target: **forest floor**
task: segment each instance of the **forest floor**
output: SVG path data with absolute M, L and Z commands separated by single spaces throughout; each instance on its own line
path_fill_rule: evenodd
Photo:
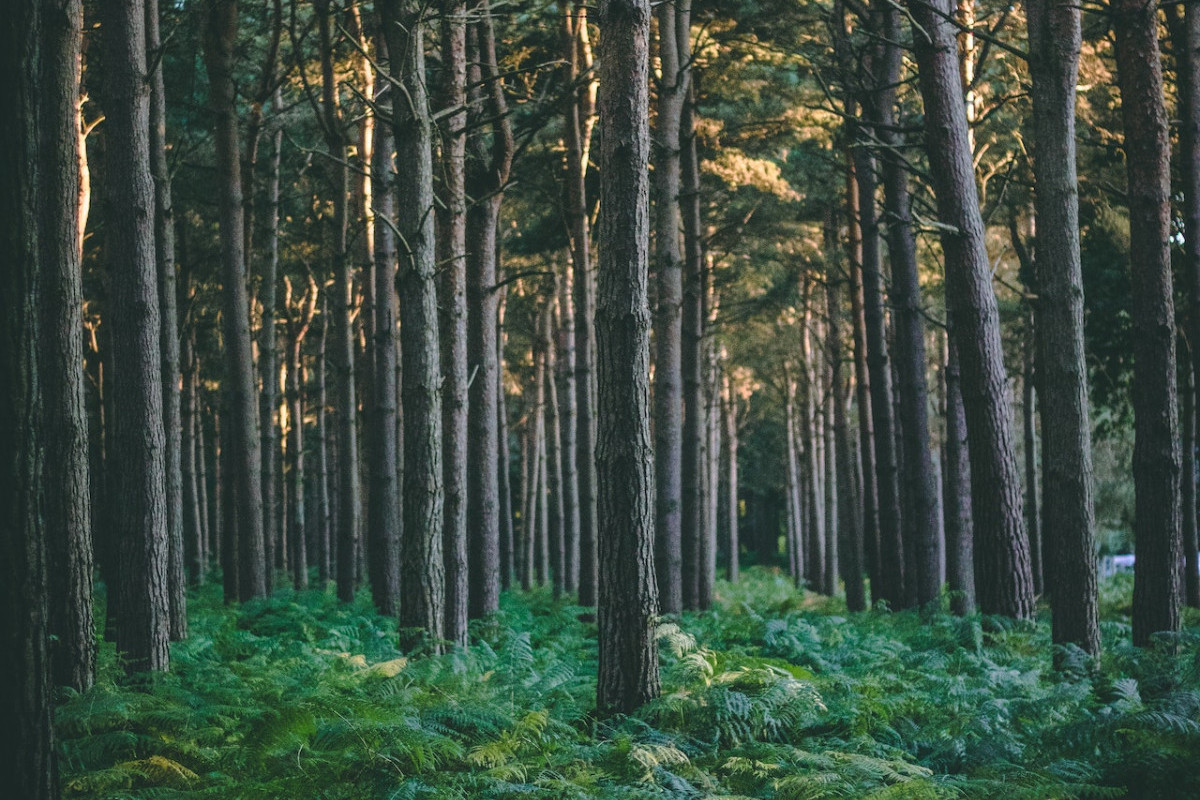
M 470 649 L 439 656 L 406 656 L 395 649 L 396 623 L 374 613 L 365 595 L 352 605 L 339 604 L 332 592 L 281 590 L 269 599 L 226 609 L 215 585 L 191 595 L 191 638 L 172 647 L 172 672 L 141 688 L 122 686 L 111 645 L 103 645 L 101 677 L 93 691 L 66 699 L 56 710 L 66 797 L 101 798 L 698 798 L 1163 798 L 1200 798 L 1200 615 L 1189 610 L 1185 632 L 1149 652 L 1129 646 L 1130 581 L 1124 575 L 1102 584 L 1104 657 L 1093 670 L 1079 651 L 1059 651 L 1064 668 L 1055 673 L 1046 613 L 1036 625 L 987 618 L 903 613 L 848 614 L 841 602 L 795 592 L 784 576 L 751 568 L 738 586 L 720 583 L 716 608 L 661 627 L 663 696 L 630 719 L 594 720 L 595 626 L 547 593 L 507 594 L 496 621 L 475 628 Z

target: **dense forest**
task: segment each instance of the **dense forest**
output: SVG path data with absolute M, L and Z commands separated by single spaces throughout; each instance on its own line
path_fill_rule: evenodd
M 1200 593 L 1196 466 L 1200 371 L 1200 1 L 917 0 L 15 0 L 0 31 L 0 796 L 18 798 L 1200 798 Z

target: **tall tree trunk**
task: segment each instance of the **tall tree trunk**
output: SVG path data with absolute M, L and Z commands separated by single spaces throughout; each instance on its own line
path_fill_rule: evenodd
M 0 61 L 6 78 L 0 91 L 0 110 L 9 122 L 0 128 L 0 167 L 6 177 L 0 186 L 0 242 L 7 261 L 0 273 L 0 453 L 0 587 L 0 670 L 5 677 L 0 694 L 0 711 L 6 722 L 0 742 L 0 770 L 8 793 L 31 800 L 56 800 L 59 788 L 51 695 L 53 685 L 48 644 L 47 521 L 43 516 L 43 420 L 38 373 L 40 330 L 38 295 L 43 278 L 55 282 L 45 265 L 54 255 L 40 252 L 39 245 L 61 240 L 61 236 L 39 242 L 39 222 L 47 224 L 39 190 L 60 203 L 61 179 L 39 183 L 41 145 L 52 155 L 56 149 L 51 142 L 39 141 L 39 111 L 48 117 L 46 127 L 56 131 L 61 123 L 62 93 L 70 88 L 53 85 L 63 67 L 41 60 L 69 45 L 73 23 L 62 19 L 60 3 L 19 3 L 10 9 L 0 35 Z
M 863 555 L 870 584 L 872 599 L 879 599 L 882 583 L 879 550 L 879 517 L 875 459 L 874 430 L 871 405 L 870 379 L 867 363 L 867 350 L 862 267 L 862 236 L 859 224 L 859 207 L 858 184 L 854 174 L 853 158 L 850 158 L 846 192 L 848 224 L 850 230 L 851 250 L 849 269 L 850 279 L 849 289 L 853 338 L 855 395 L 858 420 L 859 465 L 861 472 L 861 490 L 860 499 L 862 519 Z
M 113 381 L 113 464 L 117 464 L 114 520 L 119 536 L 120 565 L 116 593 L 118 609 L 117 649 L 125 658 L 129 672 L 166 670 L 168 666 L 169 607 L 167 522 L 158 280 L 155 268 L 154 192 L 150 168 L 149 110 L 144 7 L 140 1 L 105 8 L 106 199 L 108 204 L 106 242 L 111 277 L 113 370 L 121 379 Z
M 305 541 L 307 529 L 307 511 L 305 497 L 304 407 L 303 344 L 316 310 L 317 288 L 311 277 L 307 294 L 297 302 L 288 325 L 287 394 L 289 427 L 287 445 L 287 490 L 290 502 L 288 543 L 294 586 L 297 591 L 308 589 L 308 563 Z
M 790 518 L 789 525 L 793 535 L 792 576 L 795 586 L 801 587 L 806 578 L 806 541 L 805 536 L 807 529 L 804 515 L 805 509 L 801 498 L 804 491 L 803 480 L 800 474 L 800 446 L 797 428 L 796 413 L 796 389 L 794 379 L 785 371 L 785 423 L 787 490 L 789 497 Z
M 163 409 L 165 440 L 165 485 L 167 510 L 169 621 L 171 640 L 178 641 L 187 637 L 186 588 L 183 518 L 183 497 L 181 451 L 179 336 L 176 303 L 176 266 L 171 181 L 166 152 L 166 103 L 162 69 L 163 47 L 159 31 L 158 0 L 145 0 L 145 32 L 150 91 L 150 166 L 154 189 L 154 233 L 160 307 Z
M 576 0 L 559 0 L 559 7 L 563 22 L 562 42 L 573 82 L 583 80 L 583 85 L 569 96 L 566 106 L 565 135 L 567 155 L 567 213 L 571 244 L 574 277 L 573 292 L 576 326 L 576 370 L 578 479 L 580 502 L 580 554 L 579 603 L 584 606 L 595 605 L 598 591 L 597 533 L 599 524 L 597 500 L 596 441 L 595 331 L 594 324 L 595 304 L 590 249 L 589 210 L 586 187 L 591 126 L 590 96 L 592 80 L 585 78 L 591 67 L 586 41 L 587 31 L 587 7 Z
M 571 299 L 572 285 L 574 278 L 572 265 L 568 260 L 557 282 L 557 400 L 559 408 L 559 428 L 561 455 L 564 539 L 563 589 L 571 594 L 578 590 L 580 549 L 579 540 L 580 515 L 579 511 L 577 429 L 577 403 L 575 379 L 576 361 L 574 322 L 574 312 Z
M 241 178 L 239 171 L 237 122 L 233 76 L 233 51 L 237 36 L 237 8 L 234 0 L 210 0 L 205 41 L 205 59 L 210 81 L 216 136 L 217 170 L 221 180 L 220 205 L 220 232 L 223 265 L 223 309 L 229 405 L 226 426 L 231 458 L 232 485 L 236 485 L 235 498 L 237 504 L 238 548 L 238 595 L 241 601 L 264 595 L 267 588 L 261 488 L 261 459 L 257 427 L 256 388 L 254 380 L 245 265 Z
M 599 281 L 596 315 L 597 345 L 598 428 L 602 433 L 597 442 L 600 577 L 598 605 L 599 643 L 597 706 L 602 714 L 631 712 L 660 693 L 655 622 L 659 610 L 654 571 L 654 462 L 650 428 L 648 259 L 649 221 L 649 140 L 648 107 L 650 8 L 649 0 L 602 0 L 598 13 L 601 34 L 599 116 L 601 131 L 601 181 Z
M 875 132 L 883 146 L 880 158 L 892 279 L 891 294 L 894 327 L 899 414 L 904 490 L 909 505 L 901 526 L 906 551 L 912 551 L 917 574 L 905 574 L 906 595 L 915 595 L 918 606 L 925 607 L 937 600 L 941 589 L 938 557 L 937 492 L 932 460 L 929 429 L 926 348 L 916 250 L 906 168 L 902 154 L 904 142 L 897 125 L 896 108 L 901 69 L 900 12 L 894 4 L 879 3 L 881 77 L 873 115 L 878 124 Z
M 279 374 L 276 339 L 276 306 L 279 254 L 280 167 L 283 138 L 282 121 L 278 121 L 272 134 L 272 147 L 267 183 L 267 253 L 261 264 L 261 283 L 259 293 L 262 317 L 259 342 L 259 373 L 261 377 L 261 392 L 259 396 L 260 444 L 262 455 L 263 517 L 264 539 L 273 545 L 269 549 L 277 555 L 267 562 L 268 586 L 278 562 L 287 551 L 282 541 L 276 546 L 278 521 L 282 512 L 276 481 L 280 450 L 279 413 Z M 272 99 L 272 110 L 277 115 L 282 113 L 282 97 L 277 89 Z
M 804 407 L 796 411 L 801 416 L 803 449 L 807 468 L 804 504 L 809 512 L 804 526 L 808 535 L 805 549 L 808 585 L 815 591 L 824 591 L 824 577 L 826 530 L 823 473 L 824 464 L 818 441 L 821 425 L 817 400 L 819 389 L 816 379 L 819 366 L 819 358 L 812 342 L 813 334 L 812 286 L 809 282 L 805 288 L 805 310 L 802 344 L 804 383 Z
M 1135 416 L 1134 481 L 1136 496 L 1134 534 L 1137 550 L 1133 604 L 1133 642 L 1140 647 L 1150 644 L 1153 633 L 1179 630 L 1181 597 L 1179 567 L 1181 556 L 1180 450 L 1176 376 L 1175 325 L 1169 245 L 1170 229 L 1170 151 L 1159 49 L 1157 5 L 1121 0 L 1113 5 L 1116 53 L 1126 155 L 1132 265 L 1132 307 L 1134 363 L 1133 402 Z
M 471 128 L 465 143 L 468 158 L 465 188 L 471 202 L 466 208 L 467 364 L 471 373 L 468 410 L 467 460 L 474 474 L 467 486 L 467 528 L 469 532 L 470 616 L 477 619 L 497 611 L 500 587 L 500 528 L 503 523 L 500 518 L 500 477 L 497 473 L 499 453 L 508 449 L 498 430 L 503 352 L 500 342 L 497 284 L 497 231 L 500 207 L 513 157 L 514 143 L 497 60 L 489 0 L 472 0 L 473 20 L 466 33 L 467 63 L 472 65 L 467 76 L 471 89 L 465 123 Z
M 366 536 L 369 579 L 373 600 L 380 613 L 392 616 L 399 611 L 401 520 L 397 427 L 397 356 L 396 244 L 392 228 L 395 211 L 393 190 L 393 135 L 387 124 L 376 125 L 372 156 L 374 243 L 374 358 L 371 388 L 373 392 L 372 434 L 367 438 L 369 483 Z M 376 112 L 385 115 L 391 113 L 393 92 L 385 80 L 376 82 Z M 386 45 L 381 34 L 377 41 L 376 56 L 380 64 L 386 64 Z
M 205 486 L 202 443 L 199 434 L 197 401 L 195 339 L 194 326 L 188 325 L 187 333 L 183 339 L 181 360 L 183 376 L 183 386 L 181 402 L 181 417 L 182 437 L 181 468 L 183 483 L 183 527 L 186 575 L 189 583 L 196 585 L 203 583 L 205 568 L 205 537 L 204 524 Z
M 680 122 L 686 87 L 681 73 L 676 32 L 676 11 L 674 3 L 660 3 L 656 8 L 660 73 L 657 88 L 657 122 L 653 147 L 655 190 L 655 269 L 657 281 L 657 307 L 655 317 L 654 418 L 656 494 L 656 571 L 660 604 L 664 613 L 678 613 L 684 608 L 697 608 L 698 570 L 696 529 L 690 529 L 684 543 L 681 528 L 681 470 L 683 405 L 681 359 L 682 263 L 680 248 Z
M 859 223 L 862 237 L 862 260 L 861 264 L 867 364 L 874 440 L 874 455 L 878 508 L 879 562 L 887 567 L 878 570 L 879 587 L 873 589 L 874 596 L 886 600 L 893 609 L 905 607 L 905 582 L 909 579 L 904 570 L 901 509 L 891 371 L 885 325 L 882 283 L 879 224 L 876 214 L 876 162 L 867 149 L 860 146 L 855 150 L 855 176 L 858 186 Z
M 838 565 L 838 547 L 841 531 L 839 509 L 839 497 L 847 487 L 840 483 L 841 476 L 838 465 L 835 434 L 834 407 L 839 403 L 838 390 L 835 378 L 830 341 L 834 334 L 826 323 L 823 333 L 825 356 L 822 360 L 821 384 L 822 388 L 822 419 L 819 423 L 823 445 L 824 467 L 824 496 L 826 527 L 825 556 L 822 588 L 824 594 L 831 597 L 837 595 L 839 570 Z M 826 294 L 829 288 L 827 283 L 821 293 Z
M 1181 493 L 1183 516 L 1182 525 L 1183 559 L 1183 600 L 1189 607 L 1200 608 L 1200 573 L 1198 567 L 1197 500 L 1196 471 L 1196 389 L 1191 363 L 1181 360 L 1181 371 L 1184 379 L 1181 383 L 1181 422 L 1183 443 L 1183 475 Z
M 1027 7 L 1034 128 L 1034 173 L 1036 185 L 1037 233 L 1036 275 L 1037 299 L 1035 303 L 1038 379 L 1044 391 L 1038 393 L 1042 435 L 1043 496 L 1049 500 L 1043 511 L 1053 588 L 1052 609 L 1053 640 L 1057 643 L 1075 643 L 1094 656 L 1099 654 L 1092 460 L 1084 340 L 1082 274 L 1079 247 L 1078 198 L 1075 143 L 1075 97 L 1081 41 L 1080 9 L 1066 0 L 1032 0 Z
M 316 480 L 317 554 L 318 578 L 322 591 L 332 577 L 332 545 L 329 461 L 329 435 L 327 419 L 327 387 L 326 350 L 329 327 L 327 292 L 321 295 L 321 325 L 315 364 L 317 391 L 316 416 L 316 439 L 317 471 Z
M 52 669 L 53 684 L 85 692 L 95 681 L 96 649 L 92 610 L 93 542 L 87 420 L 83 366 L 82 269 L 80 242 L 80 159 L 79 114 L 83 10 L 79 0 L 44 4 L 42 68 L 42 112 L 40 136 L 40 215 L 41 267 L 39 359 L 44 427 L 45 552 L 47 567 Z
M 1180 140 L 1179 156 L 1184 198 L 1184 248 L 1189 309 L 1188 336 L 1190 341 L 1193 379 L 1200 373 L 1200 8 L 1192 4 L 1180 4 L 1170 17 L 1172 42 L 1176 57 L 1176 75 Z M 1186 573 L 1184 591 L 1186 603 L 1200 608 L 1200 577 L 1197 573 L 1196 539 L 1187 539 L 1188 524 L 1195 530 L 1194 514 L 1189 519 L 1186 504 L 1184 510 L 1185 555 Z M 1194 493 L 1195 473 L 1184 464 L 1184 492 L 1190 487 Z M 1185 461 L 1188 455 L 1185 442 Z M 1195 428 L 1195 419 L 1189 423 Z
M 992 284 L 974 173 L 953 18 L 954 6 L 949 0 L 933 0 L 928 3 L 910 2 L 910 11 L 919 32 L 914 43 L 925 110 L 926 144 L 930 160 L 941 165 L 932 175 L 941 223 L 956 232 L 941 235 L 945 255 L 947 302 L 954 319 L 954 332 L 962 369 L 962 389 L 970 448 L 978 600 L 983 612 L 1028 619 L 1034 612 L 1032 579 L 1028 541 L 1024 527 L 1020 481 L 1006 399 L 1006 382 L 997 304 Z
M 439 303 L 443 390 L 443 467 L 445 494 L 443 547 L 446 576 L 445 638 L 457 645 L 466 645 L 468 610 L 468 481 L 468 319 L 466 245 L 466 198 L 465 189 L 467 46 L 466 0 L 445 0 L 441 4 L 440 28 L 442 67 L 435 104 L 444 115 L 439 124 L 442 144 L 439 168 L 436 257 L 441 273 Z M 485 456 L 475 463 L 489 465 L 495 461 Z M 488 521 L 489 538 L 493 538 L 494 518 Z M 494 509 L 494 494 L 488 499 Z
M 1025 470 L 1025 507 L 1026 525 L 1030 541 L 1031 561 L 1035 594 L 1042 595 L 1045 589 L 1045 577 L 1047 573 L 1044 567 L 1039 497 L 1038 462 L 1038 445 L 1035 418 L 1036 413 L 1035 368 L 1035 336 L 1030 319 L 1030 328 L 1025 335 L 1022 383 L 1022 415 Z
M 322 79 L 321 126 L 330 154 L 329 166 L 333 193 L 333 247 L 331 255 L 334 284 L 331 302 L 333 343 L 330 359 L 334 369 L 337 430 L 336 477 L 336 502 L 337 590 L 340 601 L 353 600 L 358 571 L 356 555 L 359 520 L 359 499 L 356 418 L 357 406 L 354 376 L 354 348 L 351 314 L 353 302 L 353 268 L 348 248 L 348 205 L 349 175 L 345 133 L 338 98 L 338 86 L 334 70 L 335 55 L 332 34 L 332 11 L 328 0 L 315 0 L 314 7 L 319 32 Z
M 943 502 L 947 560 L 947 581 L 951 596 L 951 610 L 960 616 L 974 613 L 976 606 L 974 558 L 974 530 L 969 449 L 965 411 L 962 398 L 961 379 L 957 350 L 952 331 L 952 317 L 947 316 L 947 356 L 944 369 L 946 414 L 945 421 L 945 461 Z
M 435 641 L 443 638 L 445 578 L 442 541 L 444 512 L 441 377 L 434 242 L 432 155 L 432 124 L 425 87 L 425 72 L 423 4 L 414 0 L 387 0 L 381 5 L 389 55 L 396 54 L 389 63 L 392 74 L 405 91 L 404 101 L 394 104 L 393 119 L 397 161 L 396 201 L 400 246 L 398 285 L 402 326 L 402 400 L 404 408 L 404 480 L 402 499 L 404 511 L 401 568 L 400 627 L 421 630 Z
M 727 465 L 726 469 L 727 491 L 726 509 L 727 513 L 729 564 L 726 577 L 731 583 L 739 580 L 740 545 L 739 540 L 739 517 L 738 432 L 737 427 L 738 399 L 735 388 L 730 377 L 726 374 L 724 381 L 724 401 L 722 406 Z
M 851 611 L 862 611 L 866 609 L 866 602 L 862 563 L 863 541 L 860 516 L 856 513 L 854 486 L 854 459 L 846 415 L 846 407 L 849 391 L 849 376 L 843 377 L 842 334 L 842 309 L 841 290 L 845 280 L 840 277 L 827 276 L 826 296 L 829 331 L 828 338 L 829 358 L 832 370 L 834 433 L 834 447 L 836 451 L 836 472 L 839 489 L 837 511 L 842 546 L 838 551 L 838 560 L 845 587 L 847 608 Z M 836 573 L 831 580 L 836 582 Z
M 496 410 L 498 437 L 497 468 L 499 476 L 499 555 L 500 586 L 504 589 L 510 588 L 514 578 L 514 537 L 512 497 L 508 419 L 506 395 L 503 380 L 497 380 Z M 505 293 L 501 288 L 497 314 L 498 321 L 497 364 L 502 364 L 505 338 L 503 324 L 504 319 Z
M 545 417 L 546 466 L 549 510 L 548 527 L 550 570 L 555 597 L 561 597 L 565 589 L 565 562 L 566 544 L 564 520 L 563 485 L 563 463 L 561 445 L 561 429 L 556 377 L 558 373 L 554 335 L 555 302 L 557 295 L 556 291 L 547 300 L 542 327 L 546 364 L 545 387 L 546 398 Z

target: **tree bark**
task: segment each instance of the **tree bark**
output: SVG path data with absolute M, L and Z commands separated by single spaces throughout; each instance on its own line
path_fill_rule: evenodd
M 1188 332 L 1193 377 L 1200 372 L 1200 8 L 1192 4 L 1180 4 L 1169 17 L 1172 43 L 1175 51 L 1180 145 L 1179 160 L 1183 186 L 1184 253 L 1186 264 L 1185 276 L 1189 305 Z M 1187 538 L 1189 524 L 1195 529 L 1194 512 L 1191 518 L 1185 501 L 1184 516 L 1185 574 L 1184 599 L 1189 606 L 1200 607 L 1200 578 L 1197 574 L 1196 540 Z M 1195 469 L 1189 470 L 1186 461 L 1189 453 L 1185 440 L 1183 490 L 1195 492 Z M 1196 427 L 1196 419 L 1180 421 L 1185 426 Z
M 1197 501 L 1196 472 L 1196 387 L 1191 363 L 1181 360 L 1180 368 L 1184 379 L 1181 383 L 1181 422 L 1183 443 L 1183 475 L 1181 491 L 1182 507 L 1183 577 L 1183 600 L 1191 608 L 1200 608 L 1200 573 L 1198 567 Z
M 1045 589 L 1045 577 L 1047 572 L 1044 568 L 1039 496 L 1038 463 L 1038 445 L 1035 419 L 1036 413 L 1035 368 L 1035 335 L 1032 330 L 1032 319 L 1030 329 L 1025 335 L 1022 383 L 1022 415 L 1024 448 L 1025 494 L 1025 507 L 1026 525 L 1030 540 L 1031 562 L 1035 594 L 1042 595 Z
M 216 135 L 217 167 L 221 182 L 220 202 L 221 216 L 220 232 L 223 266 L 223 315 L 227 366 L 228 398 L 227 439 L 231 447 L 233 481 L 237 506 L 238 546 L 238 598 L 243 601 L 267 593 L 261 485 L 261 457 L 257 426 L 256 389 L 254 380 L 245 263 L 241 177 L 239 173 L 238 139 L 233 74 L 233 51 L 237 36 L 237 9 L 234 0 L 210 0 L 205 41 L 205 59 L 210 81 Z
M 908 6 L 919 32 L 914 44 L 925 111 L 926 145 L 931 162 L 941 165 L 932 175 L 941 223 L 948 228 L 941 236 L 946 265 L 946 294 L 962 369 L 962 392 L 967 422 L 972 481 L 972 505 L 976 538 L 974 553 L 981 611 L 1024 619 L 1034 614 L 1032 577 L 1028 541 L 1024 527 L 1020 480 L 1006 398 L 1006 384 L 997 303 L 991 284 L 991 268 L 984 241 L 985 232 L 978 201 L 959 62 L 953 4 L 947 0 L 915 1 Z
M 82 272 L 80 241 L 80 159 L 79 112 L 83 10 L 79 0 L 57 0 L 43 3 L 41 85 L 40 176 L 41 266 L 39 356 L 44 427 L 45 555 L 47 562 L 49 610 L 47 624 L 50 635 L 53 684 L 85 692 L 95 680 L 96 648 L 92 609 L 93 542 L 87 420 L 83 366 Z
M 957 350 L 952 332 L 952 317 L 947 316 L 947 356 L 944 369 L 946 414 L 945 425 L 944 519 L 946 542 L 948 587 L 951 593 L 951 610 L 962 617 L 975 612 L 976 604 L 974 560 L 974 530 L 969 449 L 965 411 L 962 398 L 961 379 Z
M 155 267 L 154 192 L 150 168 L 149 105 L 144 6 L 140 1 L 104 9 L 106 140 L 106 245 L 111 278 L 113 367 L 113 406 L 114 415 L 112 464 L 117 464 L 114 522 L 119 533 L 118 608 L 117 646 L 130 673 L 168 669 L 169 606 L 167 521 L 158 278 Z
M 657 306 L 654 325 L 656 351 L 654 366 L 654 418 L 656 494 L 656 571 L 661 611 L 672 614 L 697 607 L 698 589 L 697 531 L 692 528 L 684 543 L 681 527 L 681 472 L 683 405 L 681 352 L 682 262 L 680 247 L 680 123 L 686 88 L 681 72 L 676 32 L 676 10 L 673 2 L 660 3 L 656 8 L 660 75 L 657 85 L 657 122 L 653 143 L 655 195 L 655 248 L 654 265 L 657 281 Z
M 649 221 L 649 140 L 648 107 L 650 8 L 649 0 L 603 0 L 599 6 L 600 48 L 601 201 L 599 222 L 600 260 L 596 323 L 597 337 L 598 437 L 596 452 L 598 484 L 600 582 L 598 604 L 599 644 L 597 707 L 602 714 L 631 712 L 660 693 L 655 624 L 659 609 L 654 572 L 654 462 L 650 428 L 648 259 Z
M 317 288 L 311 276 L 307 294 L 297 302 L 288 322 L 287 403 L 289 424 L 287 444 L 287 491 L 290 499 L 288 545 L 295 590 L 300 591 L 308 589 L 308 563 L 306 541 L 308 511 L 305 500 L 304 404 L 303 343 L 316 312 Z
M 1157 5 L 1121 0 L 1113 5 L 1117 65 L 1125 138 L 1132 269 L 1132 308 L 1134 361 L 1133 402 L 1135 418 L 1133 469 L 1136 500 L 1134 534 L 1137 551 L 1133 605 L 1133 641 L 1136 646 L 1148 646 L 1154 633 L 1176 631 L 1180 625 L 1181 498 L 1180 493 L 1181 455 L 1177 405 L 1175 325 L 1169 245 L 1170 229 L 1170 151 L 1159 50 Z
M 879 570 L 880 586 L 872 592 L 896 610 L 905 606 L 905 583 L 909 578 L 904 569 L 901 509 L 891 375 L 883 305 L 879 225 L 876 213 L 876 162 L 867 149 L 861 146 L 855 150 L 855 176 L 858 186 L 859 223 L 862 237 L 863 310 L 865 325 L 866 352 L 874 443 L 874 455 L 878 510 L 879 559 L 887 567 Z
M 833 389 L 834 445 L 836 452 L 836 472 L 839 489 L 837 509 L 841 546 L 838 552 L 840 572 L 845 582 L 846 603 L 849 611 L 862 611 L 867 609 L 862 564 L 863 541 L 860 516 L 856 513 L 853 480 L 854 459 L 846 415 L 846 407 L 849 391 L 849 377 L 843 377 L 842 336 L 842 309 L 841 290 L 845 280 L 839 276 L 827 276 L 826 297 L 829 332 L 827 337 Z
M 558 314 L 557 337 L 557 398 L 559 409 L 559 428 L 561 453 L 564 538 L 564 591 L 574 593 L 578 590 L 580 549 L 579 534 L 580 517 L 579 504 L 577 434 L 576 359 L 574 321 L 574 312 L 571 299 L 572 285 L 574 278 L 572 265 L 568 260 L 557 282 L 557 304 Z
M 487 0 L 473 0 L 471 11 L 476 17 L 467 30 L 468 83 L 474 88 L 468 94 L 466 151 L 469 156 L 465 178 L 466 195 L 471 201 L 466 208 L 467 362 L 471 373 L 468 410 L 467 460 L 475 474 L 467 486 L 467 528 L 469 532 L 470 616 L 477 619 L 498 610 L 500 583 L 500 527 L 512 521 L 500 521 L 500 477 L 497 473 L 499 455 L 507 450 L 508 442 L 500 438 L 498 429 L 503 355 L 499 330 L 497 255 L 497 231 L 502 194 L 508 180 L 514 149 L 503 84 L 499 75 L 490 6 Z
M 321 292 L 321 324 L 315 366 L 317 388 L 316 419 L 316 439 L 317 471 L 316 480 L 317 554 L 318 580 L 323 591 L 333 577 L 331 515 L 329 464 L 329 435 L 327 419 L 327 387 L 326 350 L 329 326 L 329 319 L 327 293 Z
M 590 249 L 589 208 L 586 187 L 591 126 L 590 94 L 592 81 L 584 76 L 590 73 L 591 65 L 587 46 L 587 6 L 574 0 L 560 0 L 559 7 L 563 22 L 562 41 L 573 82 L 583 82 L 578 91 L 571 93 L 566 104 L 565 136 L 567 156 L 567 212 L 574 278 L 573 291 L 576 327 L 576 369 L 578 480 L 580 501 L 580 572 L 578 595 L 580 606 L 595 606 L 598 592 L 597 534 L 599 523 L 597 505 L 596 439 L 595 330 L 594 326 L 595 304 Z
M 546 363 L 545 373 L 545 435 L 548 506 L 548 527 L 550 574 L 555 597 L 561 597 L 565 589 L 565 565 L 566 543 L 564 524 L 563 481 L 563 463 L 561 447 L 561 430 L 558 395 L 555 377 L 558 373 L 554 340 L 555 293 L 547 299 L 547 305 L 543 312 L 542 333 Z
M 445 579 L 443 552 L 444 490 L 443 480 L 441 376 L 434 241 L 432 154 L 432 124 L 425 87 L 425 59 L 423 43 L 423 4 L 415 0 L 387 0 L 381 5 L 389 55 L 396 54 L 389 62 L 392 75 L 406 91 L 404 99 L 394 104 L 393 121 L 397 160 L 396 200 L 400 250 L 398 283 L 402 326 L 402 400 L 404 408 L 404 481 L 402 497 L 404 511 L 401 567 L 400 628 L 421 631 L 435 641 L 443 638 Z
M 11 8 L 0 34 L 0 61 L 6 77 L 0 90 L 0 110 L 9 122 L 0 128 L 0 168 L 6 177 L 0 185 L 0 243 L 7 258 L 0 273 L 0 453 L 0 585 L 0 675 L 5 676 L 0 694 L 0 713 L 6 721 L 0 740 L 0 771 L 7 791 L 30 800 L 57 800 L 59 788 L 51 696 L 46 551 L 48 532 L 42 512 L 44 498 L 43 419 L 38 373 L 40 283 L 51 271 L 39 246 L 39 222 L 46 224 L 39 189 L 51 194 L 62 189 L 53 178 L 40 186 L 39 118 L 44 114 L 47 129 L 58 130 L 63 100 L 56 95 L 69 87 L 53 85 L 57 66 L 38 59 L 58 50 L 73 27 L 71 8 L 57 2 L 19 3 Z M 43 139 L 49 156 L 55 148 Z
M 374 247 L 374 318 L 373 322 L 374 358 L 371 388 L 373 392 L 372 434 L 368 437 L 369 483 L 366 538 L 368 559 L 368 574 L 373 600 L 380 613 L 391 616 L 399 611 L 401 519 L 397 427 L 397 302 L 395 285 L 397 253 L 392 227 L 396 211 L 393 190 L 393 135 L 387 123 L 375 126 L 372 156 Z M 391 114 L 394 91 L 383 79 L 376 82 L 376 113 Z M 377 40 L 376 57 L 382 69 L 386 69 L 386 45 L 381 34 Z
M 737 406 L 738 398 L 730 377 L 726 374 L 724 378 L 724 401 L 722 405 L 727 464 L 726 473 L 727 501 L 726 501 L 729 561 L 727 580 L 733 584 L 739 580 L 740 553 L 739 532 L 739 513 L 738 500 L 739 496 Z

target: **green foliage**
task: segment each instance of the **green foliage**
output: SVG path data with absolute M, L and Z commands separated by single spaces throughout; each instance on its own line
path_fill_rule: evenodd
M 720 584 L 717 608 L 660 627 L 663 695 L 634 716 L 598 721 L 594 713 L 595 626 L 544 592 L 505 597 L 501 614 L 476 626 L 470 649 L 438 656 L 400 653 L 393 621 L 376 616 L 366 600 L 343 606 L 328 592 L 278 592 L 270 599 L 225 609 L 212 589 L 192 598 L 192 637 L 173 649 L 173 672 L 139 688 L 122 685 L 112 651 L 106 649 L 101 681 L 91 692 L 67 698 L 56 713 L 67 798 L 772 798 L 1186 798 L 1200 795 L 1200 632 L 1192 628 L 1147 652 L 1128 646 L 1129 582 L 1124 578 L 1103 587 L 1105 655 L 1098 665 L 1071 648 L 1057 650 L 1062 668 L 1055 673 L 1047 627 L 993 619 L 895 613 L 847 614 L 838 601 L 797 594 L 783 575 L 753 568 L 740 585 Z

